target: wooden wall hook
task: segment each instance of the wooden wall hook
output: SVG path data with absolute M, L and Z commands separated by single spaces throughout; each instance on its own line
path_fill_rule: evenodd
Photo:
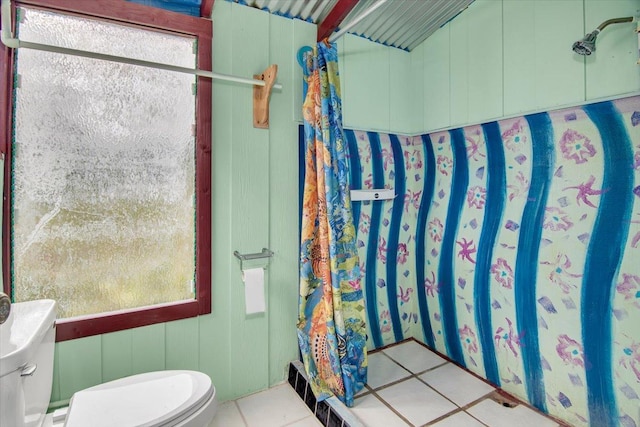
M 264 70 L 264 72 L 260 75 L 253 75 L 254 79 L 266 81 L 264 86 L 254 86 L 253 91 L 253 127 L 258 128 L 269 129 L 269 101 L 272 88 L 275 83 L 278 68 L 276 64 L 272 64 Z

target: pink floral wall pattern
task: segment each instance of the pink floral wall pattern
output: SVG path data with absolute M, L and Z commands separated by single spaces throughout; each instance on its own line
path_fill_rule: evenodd
M 346 130 L 351 162 L 361 188 L 390 188 L 396 190 L 395 200 L 357 203 L 358 249 L 361 260 L 369 326 L 369 349 L 412 337 L 451 357 L 459 351 L 461 364 L 535 406 L 572 425 L 639 427 L 640 383 L 640 119 L 640 96 L 412 137 Z

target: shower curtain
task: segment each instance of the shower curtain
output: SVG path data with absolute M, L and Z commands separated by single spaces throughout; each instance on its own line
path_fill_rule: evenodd
M 308 89 L 303 106 L 305 145 L 305 174 L 302 211 L 300 267 L 300 285 L 298 335 L 300 350 L 313 392 L 319 402 L 334 394 L 348 406 L 352 406 L 354 396 L 366 383 L 367 368 L 365 311 L 360 279 L 359 261 L 356 246 L 356 233 L 352 216 L 348 182 L 348 173 L 343 133 L 337 51 L 336 46 L 321 41 L 305 58 Z

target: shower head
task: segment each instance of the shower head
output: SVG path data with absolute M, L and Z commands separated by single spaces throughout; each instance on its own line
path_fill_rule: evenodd
M 611 24 L 633 22 L 637 19 L 634 17 L 626 17 L 624 18 L 618 18 L 610 19 L 604 22 L 597 27 L 597 29 L 592 32 L 587 34 L 580 40 L 575 42 L 572 46 L 573 51 L 581 55 L 589 55 L 596 50 L 596 40 L 599 33 L 606 27 Z
M 575 42 L 572 46 L 573 51 L 581 55 L 589 55 L 596 50 L 596 39 L 601 30 L 597 29 L 592 32 L 587 34 L 580 40 Z

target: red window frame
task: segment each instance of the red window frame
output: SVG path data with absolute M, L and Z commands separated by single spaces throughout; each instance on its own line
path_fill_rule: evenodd
M 209 78 L 197 76 L 196 112 L 196 299 L 61 320 L 57 321 L 56 342 L 112 332 L 211 313 L 211 128 L 212 82 Z M 30 6 L 61 13 L 73 14 L 120 23 L 132 24 L 152 30 L 161 30 L 196 37 L 198 41 L 197 69 L 212 70 L 212 23 L 209 19 L 193 17 L 121 0 L 94 0 L 88 1 L 66 0 L 17 0 L 12 11 L 15 24 L 15 6 Z M 14 51 L 0 43 L 0 149 L 5 156 L 4 175 L 4 205 L 2 229 L 4 293 L 10 294 L 11 289 L 10 261 L 11 257 L 10 230 L 11 220 L 11 153 Z

